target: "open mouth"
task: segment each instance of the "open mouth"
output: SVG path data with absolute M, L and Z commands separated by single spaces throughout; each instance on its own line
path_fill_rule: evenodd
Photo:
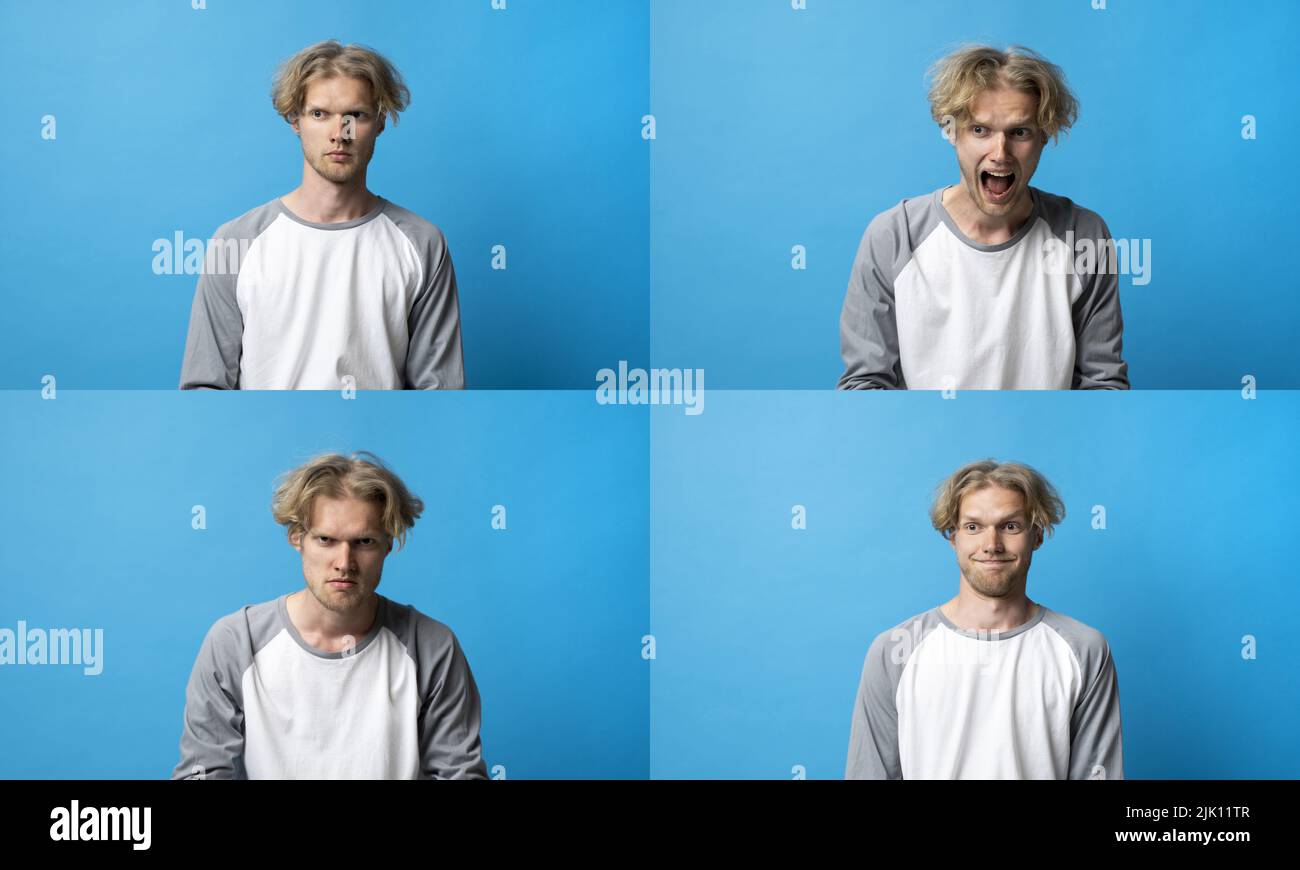
M 980 175 L 981 186 L 986 196 L 994 201 L 1005 199 L 1014 186 L 1016 175 L 1012 172 L 999 173 L 995 172 L 983 171 Z

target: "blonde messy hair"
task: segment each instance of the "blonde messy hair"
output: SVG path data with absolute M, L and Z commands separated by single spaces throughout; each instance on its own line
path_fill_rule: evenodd
M 1036 123 L 1043 135 L 1044 143 L 1049 138 L 1055 141 L 1058 134 L 1069 129 L 1077 119 L 1079 104 L 1069 87 L 1062 69 L 1024 46 L 1012 46 L 1004 51 L 984 45 L 968 45 L 957 50 L 938 61 L 927 74 L 931 82 L 928 95 L 932 118 L 943 128 L 947 117 L 952 117 L 959 125 L 971 121 L 970 107 L 979 94 L 1000 84 L 1035 95 L 1038 101 Z
M 276 112 L 288 121 L 293 122 L 302 111 L 309 83 L 315 79 L 342 76 L 357 78 L 368 81 L 378 120 L 391 115 L 394 125 L 410 101 L 410 93 L 396 67 L 380 54 L 365 46 L 354 44 L 344 45 L 333 39 L 305 47 L 282 65 L 276 75 L 271 94 Z
M 988 459 L 969 463 L 956 471 L 940 485 L 930 511 L 932 526 L 950 541 L 958 525 L 961 501 L 965 495 L 988 486 L 997 486 L 1021 493 L 1025 511 L 1031 525 L 1043 530 L 1050 537 L 1054 526 L 1064 518 L 1065 508 L 1054 487 L 1036 470 L 1024 464 Z
M 381 511 L 383 529 L 400 549 L 404 543 L 405 535 L 423 511 L 424 505 L 379 458 L 366 451 L 359 451 L 349 457 L 338 454 L 324 454 L 283 475 L 278 482 L 272 502 L 272 512 L 276 522 L 285 526 L 289 537 L 307 531 L 316 499 L 322 496 L 336 499 L 349 497 L 378 504 Z

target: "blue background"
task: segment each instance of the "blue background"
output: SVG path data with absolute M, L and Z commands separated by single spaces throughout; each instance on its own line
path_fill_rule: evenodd
M 298 186 L 302 168 L 301 144 L 269 103 L 276 66 L 303 47 L 328 37 L 370 45 L 396 63 L 412 92 L 411 106 L 379 138 L 368 176 L 369 188 L 443 228 L 459 283 L 467 387 L 584 388 L 594 385 L 595 371 L 624 359 L 645 366 L 649 348 L 648 149 L 639 128 L 648 104 L 649 14 L 638 0 L 510 0 L 505 11 L 493 11 L 488 0 L 418 0 L 387 2 L 210 0 L 202 11 L 181 0 L 108 3 L 74 0 L 60 3 L 6 2 L 0 5 L 0 49 L 15 77 L 0 124 L 0 155 L 8 201 L 0 226 L 0 294 L 5 326 L 0 343 L 0 388 L 32 388 L 49 372 L 68 388 L 175 388 L 197 275 L 154 275 L 152 243 L 176 233 L 206 240 L 223 223 Z M 507 245 L 508 269 L 491 270 L 491 248 Z M 41 117 L 57 117 L 57 140 L 41 139 Z
M 661 406 L 652 412 L 651 619 L 657 646 L 651 686 L 651 777 L 791 778 L 794 765 L 804 765 L 809 778 L 843 777 L 851 715 L 866 650 L 876 635 L 957 595 L 959 575 L 952 549 L 928 523 L 933 488 L 963 463 L 988 457 L 1028 462 L 1053 481 L 1068 508 L 1064 522 L 1035 554 L 1026 589 L 1030 598 L 1099 629 L 1111 644 L 1119 678 L 1127 778 L 1263 778 L 1299 776 L 1300 640 L 1294 626 L 1300 598 L 1294 575 L 1295 525 L 1300 506 L 1300 462 L 1294 454 L 1300 394 L 1262 392 L 1251 402 L 1230 391 L 1087 394 L 963 393 L 944 401 L 938 393 L 850 394 L 827 392 L 712 392 L 699 417 Z M 791 507 L 806 506 L 807 529 L 791 529 Z M 1258 659 L 1243 661 L 1241 639 L 1256 636 Z M 1107 529 L 1091 529 L 1093 505 L 1106 507 Z
M 661 367 L 703 367 L 714 388 L 832 388 L 843 370 L 838 335 L 839 317 L 857 245 L 871 217 L 901 201 L 958 181 L 954 152 L 929 116 L 924 75 L 928 66 L 962 42 L 1025 43 L 1062 67 L 1081 103 L 1080 119 L 1069 135 L 1046 147 L 1031 184 L 1099 212 L 1115 238 L 1150 238 L 1151 282 L 1140 287 L 1120 275 L 1126 356 L 1134 388 L 1236 388 L 1249 373 L 1265 388 L 1300 388 L 1300 359 L 1293 342 L 1300 329 L 1300 279 L 1291 259 L 1294 207 L 1300 188 L 1293 164 L 1300 123 L 1295 107 L 1300 4 L 1287 0 L 1235 4 L 1200 0 L 1112 0 L 1105 11 L 1092 10 L 1089 0 L 1007 2 L 808 0 L 806 11 L 791 11 L 789 0 L 657 0 L 652 5 L 651 104 L 658 123 L 651 168 L 652 362 Z M 807 271 L 791 270 L 791 247 L 807 247 Z M 1241 139 L 1241 117 L 1257 117 L 1257 140 Z
M 447 623 L 461 641 L 483 698 L 483 745 L 488 766 L 505 765 L 507 778 L 645 778 L 648 768 L 648 671 L 640 647 L 648 620 L 648 427 L 645 409 L 600 407 L 589 392 L 360 393 L 354 401 L 323 393 L 263 394 L 64 391 L 44 402 L 34 392 L 0 393 L 0 470 L 6 485 L 0 518 L 7 539 L 0 627 L 104 628 L 104 672 L 86 677 L 78 666 L 0 666 L 0 777 L 167 778 L 178 759 L 186 683 L 205 632 L 222 615 L 303 587 L 301 561 L 268 509 L 276 476 L 321 451 L 370 449 L 391 466 L 427 505 L 403 548 L 389 555 L 378 592 Z M 491 529 L 491 508 L 507 507 L 507 530 Z M 207 529 L 191 529 L 191 507 L 205 505 Z

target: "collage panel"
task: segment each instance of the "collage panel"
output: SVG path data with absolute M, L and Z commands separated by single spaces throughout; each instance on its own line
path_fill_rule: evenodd
M 1290 620 L 1300 600 L 1289 569 L 1300 477 L 1294 446 L 1300 407 L 1293 392 L 1262 393 L 1254 400 L 1226 391 L 1154 391 L 1117 395 L 979 393 L 876 396 L 872 403 L 828 391 L 712 391 L 704 416 L 656 409 L 652 417 L 651 632 L 657 641 L 651 690 L 651 777 L 714 779 L 1262 779 L 1300 776 L 1300 759 L 1292 744 L 1300 701 L 1293 665 L 1300 653 Z
M 0 389 L 34 389 L 49 375 L 69 389 L 172 389 L 186 387 L 281 389 L 588 388 L 597 369 L 626 358 L 644 366 L 648 350 L 648 152 L 640 131 L 648 94 L 648 14 L 641 3 L 399 0 L 364 6 L 344 0 L 259 2 L 141 0 L 124 6 L 80 0 L 52 3 L 0 3 L 0 46 L 15 68 L 29 71 L 3 121 L 0 151 L 8 194 L 31 210 L 10 210 L 0 225 L 7 316 L 17 325 L 0 348 Z
M 0 620 L 0 777 L 52 779 L 385 779 L 390 778 L 635 779 L 647 776 L 648 674 L 639 650 L 647 615 L 646 540 L 648 431 L 644 411 L 598 407 L 586 392 L 488 392 L 450 396 L 433 404 L 417 395 L 259 394 L 241 397 L 149 391 L 66 391 L 44 400 L 25 392 L 3 392 L 3 472 L 11 491 L 0 517 L 14 539 Z
M 1300 13 L 1294 2 L 1112 2 L 886 3 L 855 0 L 657 0 L 652 5 L 652 102 L 659 129 L 652 156 L 652 364 L 703 368 L 717 389 L 1241 389 L 1299 389 L 1300 278 L 1275 251 L 1299 187 L 1289 167 L 1300 120 L 1291 108 Z

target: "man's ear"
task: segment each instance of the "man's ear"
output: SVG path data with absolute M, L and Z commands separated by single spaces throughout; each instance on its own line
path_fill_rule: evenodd
M 1034 526 L 1035 534 L 1035 542 L 1033 546 L 1033 550 L 1037 550 L 1042 544 L 1044 540 L 1044 536 L 1043 529 L 1038 526 Z
M 290 532 L 288 538 L 290 543 L 300 554 L 302 551 L 302 541 L 303 531 L 301 530 Z

